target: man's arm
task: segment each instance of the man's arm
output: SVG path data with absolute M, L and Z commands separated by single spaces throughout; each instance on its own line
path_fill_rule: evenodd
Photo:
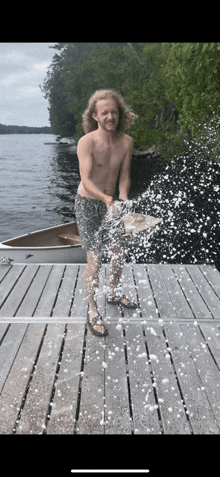
M 119 181 L 119 199 L 123 200 L 127 200 L 130 188 L 131 183 L 130 176 L 130 168 L 133 150 L 134 146 L 133 140 L 130 136 L 129 139 L 129 144 L 126 156 L 125 156 L 121 169 Z
M 84 135 L 79 141 L 77 149 L 77 153 L 79 161 L 80 173 L 82 183 L 85 190 L 96 199 L 102 201 L 106 204 L 107 210 L 113 203 L 113 198 L 105 194 L 96 186 L 92 180 L 93 161 L 92 154 L 92 147 L 91 142 Z

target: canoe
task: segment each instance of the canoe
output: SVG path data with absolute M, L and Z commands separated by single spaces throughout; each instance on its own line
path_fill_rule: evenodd
M 86 263 L 86 251 L 82 247 L 77 225 L 76 221 L 33 232 L 4 241 L 0 245 L 0 264 L 21 263 Z M 125 239 L 130 236 L 147 230 L 158 224 L 160 220 L 150 216 L 136 213 L 131 213 L 123 218 L 125 229 Z M 103 254 L 107 249 L 107 244 L 103 246 Z
M 32 232 L 15 238 L 4 241 L 0 244 L 0 263 L 2 258 L 8 259 L 9 263 L 12 261 L 12 263 L 86 263 L 86 251 L 82 248 L 77 226 L 76 222 L 72 222 L 70 223 L 64 224 L 49 228 Z M 7 263 L 7 259 L 1 262 L 3 263 Z

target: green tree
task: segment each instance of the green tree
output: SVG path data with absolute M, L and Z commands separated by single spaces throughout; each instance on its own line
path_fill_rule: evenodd
M 150 147 L 154 144 L 162 151 L 165 157 L 171 157 L 175 151 L 176 145 L 180 140 L 178 136 L 178 128 L 176 120 L 178 114 L 175 103 L 168 99 L 166 95 L 166 73 L 163 67 L 165 61 L 162 43 L 60 43 L 53 47 L 59 51 L 54 57 L 43 86 L 42 90 L 49 101 L 50 119 L 55 134 L 64 135 L 75 135 L 79 137 L 83 134 L 82 123 L 82 115 L 87 105 L 89 99 L 95 90 L 104 88 L 113 89 L 122 95 L 127 103 L 139 117 L 129 131 L 133 137 L 137 148 L 144 149 Z
M 199 133 L 200 124 L 210 120 L 215 114 L 219 115 L 220 99 L 220 43 L 165 43 L 163 46 L 163 53 L 165 61 L 162 67 L 164 75 L 166 87 L 166 95 L 167 99 L 175 104 L 178 110 L 179 114 L 178 122 L 183 132 L 186 132 L 189 127 L 193 134 Z
M 130 84 L 130 91 L 127 96 L 134 110 L 138 115 L 138 119 L 132 127 L 130 131 L 139 148 L 143 150 L 150 146 L 155 145 L 160 154 L 168 160 L 172 159 L 179 150 L 184 148 L 183 140 L 179 136 L 179 127 L 177 123 L 178 113 L 176 106 L 172 101 L 169 101 L 166 95 L 166 86 L 163 67 L 165 61 L 163 53 L 163 47 L 162 43 L 148 43 L 142 45 L 142 73 L 136 83 Z
M 72 128 L 73 133 L 73 122 L 76 121 L 77 125 L 76 129 L 79 135 L 83 134 L 81 123 L 82 123 L 82 114 L 87 104 L 89 98 L 97 89 L 108 88 L 114 89 L 125 97 L 132 87 L 133 83 L 143 76 L 142 44 L 118 43 L 60 43 L 53 47 L 60 51 L 60 55 L 55 54 L 53 61 L 43 85 L 42 90 L 49 101 L 50 119 L 55 133 L 62 135 L 66 129 L 66 123 L 70 123 L 68 129 Z
M 76 129 L 77 120 L 72 112 L 68 110 L 67 100 L 65 92 L 63 87 L 64 83 L 63 73 L 64 61 L 63 57 L 55 54 L 53 58 L 53 62 L 48 71 L 47 76 L 44 82 L 43 86 L 40 85 L 41 90 L 44 94 L 45 99 L 48 99 L 49 103 L 49 117 L 53 133 L 61 136 L 62 137 L 67 136 L 71 136 L 75 133 Z M 56 47 L 60 49 L 58 44 Z

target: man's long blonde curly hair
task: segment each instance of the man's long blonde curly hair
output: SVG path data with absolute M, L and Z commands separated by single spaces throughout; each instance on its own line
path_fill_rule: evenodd
M 122 97 L 114 91 L 105 89 L 107 90 L 97 90 L 91 97 L 88 103 L 88 108 L 84 111 L 83 116 L 83 127 L 86 134 L 95 130 L 98 128 L 98 124 L 96 120 L 92 116 L 96 111 L 96 105 L 97 101 L 104 99 L 113 98 L 116 102 L 118 106 L 119 112 L 119 122 L 117 128 L 118 131 L 124 131 L 129 129 L 134 120 L 136 116 L 129 108 L 125 103 Z

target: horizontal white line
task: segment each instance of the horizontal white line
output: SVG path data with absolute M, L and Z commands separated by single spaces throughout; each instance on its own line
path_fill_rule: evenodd
M 87 318 L 83 318 L 61 317 L 13 317 L 0 317 L 0 324 L 3 323 L 18 323 L 16 324 L 25 323 L 36 323 L 34 324 L 40 323 L 44 323 L 48 324 L 53 323 L 80 323 L 85 324 Z
M 148 469 L 72 469 L 71 472 L 74 473 L 148 473 L 151 471 Z

